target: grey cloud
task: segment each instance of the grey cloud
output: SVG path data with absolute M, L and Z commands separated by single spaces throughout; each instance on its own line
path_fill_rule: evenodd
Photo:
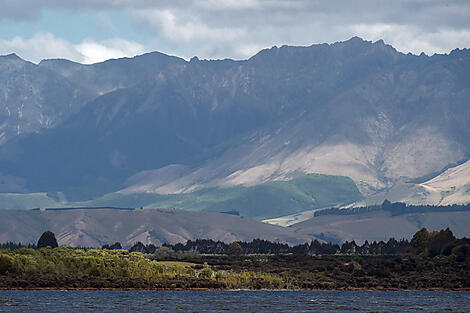
M 197 54 L 202 57 L 215 58 L 222 57 L 245 58 L 260 48 L 282 44 L 305 45 L 322 42 L 330 42 L 347 39 L 355 34 L 370 40 L 383 39 L 402 51 L 418 53 L 423 50 L 427 53 L 445 52 L 452 48 L 470 46 L 470 1 L 466 0 L 326 0 L 177 0 L 90 0 L 74 1 L 52 0 L 18 0 L 14 1 L 0 0 L 0 5 L 5 9 L 0 12 L 0 19 L 24 19 L 38 17 L 42 9 L 51 8 L 98 11 L 121 10 L 131 15 L 136 26 L 154 35 L 155 41 L 151 48 L 158 49 L 160 43 L 172 49 L 171 53 L 187 57 Z
M 6 19 L 21 20 L 27 20 L 36 18 L 40 15 L 42 6 L 37 2 L 32 2 L 27 4 L 22 1 L 17 2 L 9 0 L 0 0 L 0 20 Z
M 227 16 L 240 18 L 242 20 L 250 19 L 266 14 L 272 14 L 290 16 L 297 14 L 307 14 L 313 17 L 321 18 L 325 16 L 339 22 L 348 23 L 355 21 L 370 22 L 405 23 L 410 24 L 417 23 L 428 26 L 437 25 L 469 27 L 470 2 L 466 0 L 366 0 L 326 0 L 322 1 L 316 0 L 198 0 L 93 0 L 70 1 L 56 0 L 0 0 L 0 18 L 20 19 L 37 17 L 44 8 L 57 8 L 79 10 L 146 10 L 155 9 L 160 10 L 169 9 L 196 13 L 214 20 L 219 20 Z M 236 22 L 235 19 L 228 22 Z
M 197 52 L 203 56 L 214 57 L 230 56 L 237 58 L 248 56 L 258 48 L 271 46 L 277 44 L 292 44 L 305 45 L 321 42 L 329 42 L 347 39 L 352 36 L 358 35 L 370 40 L 384 39 L 402 51 L 417 53 L 423 51 L 429 54 L 436 52 L 445 52 L 452 48 L 470 45 L 470 2 L 457 0 L 447 1 L 412 0 L 380 1 L 363 0 L 351 1 L 316 1 L 308 0 L 286 1 L 270 1 L 254 0 L 237 7 L 229 6 L 220 6 L 211 7 L 207 4 L 211 1 L 177 1 L 160 6 L 158 10 L 166 10 L 171 13 L 174 32 L 170 32 L 158 15 L 149 15 L 148 10 L 133 9 L 136 21 L 146 22 L 148 27 L 171 42 L 176 50 L 184 54 L 185 46 L 191 45 L 191 29 L 184 33 L 184 28 L 197 24 L 216 33 L 221 30 L 233 30 L 237 35 L 229 43 L 212 36 L 205 36 L 193 33 L 192 42 L 198 44 Z M 194 24 L 184 24 L 191 20 Z

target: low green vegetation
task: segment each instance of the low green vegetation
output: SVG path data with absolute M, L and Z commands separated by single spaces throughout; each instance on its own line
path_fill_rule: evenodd
M 116 193 L 110 194 L 98 199 L 82 203 L 75 203 L 74 206 L 92 206 L 101 207 L 105 206 L 122 207 L 176 208 L 181 209 L 212 212 L 235 211 L 244 216 L 259 219 L 269 218 L 287 215 L 311 209 L 334 205 L 359 200 L 362 196 L 353 181 L 349 177 L 314 174 L 310 174 L 287 181 L 274 181 L 249 187 L 243 186 L 208 188 L 189 193 L 164 195 L 154 194 L 135 194 L 127 195 Z
M 187 260 L 195 263 L 200 262 L 205 262 L 215 271 L 229 270 L 233 272 L 257 272 L 278 277 L 282 280 L 282 288 L 291 289 L 403 289 L 470 289 L 470 264 L 469 259 L 460 261 L 455 257 L 440 257 L 434 258 L 412 255 L 383 255 L 379 256 L 367 255 L 321 255 L 315 256 L 288 254 L 286 255 L 247 255 L 243 256 L 209 255 L 203 255 Z M 253 286 L 245 286 L 245 288 L 253 288 Z M 270 288 L 266 286 L 261 288 Z
M 215 288 L 220 289 L 247 288 L 283 288 L 283 281 L 278 275 L 254 271 L 245 271 L 217 270 L 205 263 L 199 264 L 183 262 L 159 262 L 150 258 L 139 252 L 130 252 L 125 250 L 73 249 L 64 247 L 54 248 L 33 249 L 23 248 L 15 250 L 0 250 L 0 288 L 147 288 L 164 289 L 187 288 Z
M 313 242 L 293 247 L 256 239 L 250 243 L 234 242 L 229 245 L 208 240 L 198 240 L 179 245 L 158 247 L 137 243 L 130 251 L 119 249 L 118 243 L 103 249 L 75 249 L 64 247 L 50 248 L 56 244 L 49 233 L 48 247 L 37 249 L 9 243 L 0 250 L 0 288 L 108 288 L 183 289 L 198 288 L 221 289 L 450 289 L 470 289 L 470 240 L 455 238 L 449 229 L 430 232 L 423 228 L 415 234 L 410 242 L 391 239 L 386 243 L 376 243 L 375 247 L 381 250 L 370 250 L 374 244 L 358 246 L 353 242 L 345 242 L 342 246 Z M 205 249 L 217 254 L 201 254 L 199 250 Z M 309 247 L 314 247 L 325 253 L 316 253 Z M 42 235 L 40 242 L 45 241 Z M 131 251 L 140 250 L 146 253 Z
M 459 260 L 453 256 L 432 258 L 423 256 L 409 255 L 366 256 L 360 255 L 333 255 L 317 256 L 286 254 L 282 255 L 204 255 L 194 254 L 179 261 L 157 261 L 150 255 L 123 250 L 73 249 L 61 247 L 57 248 L 0 250 L 0 288 L 128 288 L 159 289 L 198 288 L 221 289 L 341 289 L 432 289 L 436 288 L 465 289 L 470 288 L 470 262 Z

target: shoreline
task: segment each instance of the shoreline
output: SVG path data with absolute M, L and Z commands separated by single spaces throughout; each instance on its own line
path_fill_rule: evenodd
M 470 291 L 470 288 L 432 288 L 410 289 L 386 288 L 378 288 L 374 289 L 366 288 L 350 288 L 328 289 L 268 289 L 264 288 L 260 289 L 251 289 L 247 288 L 235 289 L 205 288 L 105 288 L 83 287 L 44 287 L 22 288 L 15 288 L 1 287 L 0 291 L 11 291 L 18 290 L 29 291 L 35 290 L 40 291 L 44 290 L 63 291 L 229 291 L 231 292 L 244 291 L 311 291 L 315 292 L 322 291 Z

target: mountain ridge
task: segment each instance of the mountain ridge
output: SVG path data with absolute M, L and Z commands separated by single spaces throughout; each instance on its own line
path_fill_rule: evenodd
M 56 234 L 59 244 L 75 247 L 100 247 L 105 244 L 120 242 L 123 246 L 128 248 L 138 242 L 160 246 L 164 243 L 184 243 L 188 240 L 205 239 L 219 240 L 229 243 L 235 241 L 250 241 L 257 238 L 294 244 L 301 243 L 312 240 L 312 236 L 298 235 L 292 230 L 277 226 L 267 224 L 229 214 L 165 209 L 123 210 L 102 208 L 104 209 L 47 210 L 43 211 L 35 210 L 0 210 L 0 242 L 8 242 L 35 243 L 44 230 L 51 230 Z
M 56 127 L 9 142 L 0 149 L 0 173 L 10 181 L 25 182 L 17 190 L 32 192 L 63 192 L 71 200 L 88 200 L 116 190 L 139 188 L 139 177 L 181 163 L 187 169 L 167 178 L 158 179 L 158 186 L 148 188 L 158 193 L 178 193 L 219 186 L 255 185 L 274 180 L 287 180 L 298 176 L 315 173 L 351 177 L 363 194 L 368 197 L 412 179 L 437 171 L 464 158 L 470 151 L 470 114 L 467 109 L 470 96 L 470 54 L 468 48 L 434 56 L 403 54 L 381 40 L 373 43 L 356 37 L 344 42 L 298 47 L 281 46 L 263 50 L 247 60 L 185 60 L 157 53 L 134 58 L 113 60 L 93 65 L 73 65 L 72 81 L 86 81 L 86 77 L 108 73 L 94 88 L 95 97 Z M 54 61 L 43 61 L 41 67 L 57 67 L 55 72 L 66 71 Z M 154 62 L 138 80 L 134 77 L 154 57 Z M 127 79 L 119 76 L 128 66 L 135 67 Z M 101 95 L 96 94 L 101 87 L 108 91 Z M 83 68 L 97 70 L 89 75 Z

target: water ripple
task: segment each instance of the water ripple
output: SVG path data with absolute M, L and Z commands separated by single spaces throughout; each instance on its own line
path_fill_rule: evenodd
M 28 290 L 5 291 L 0 292 L 0 312 L 313 312 L 455 312 L 470 312 L 470 292 L 466 291 L 84 291 Z

